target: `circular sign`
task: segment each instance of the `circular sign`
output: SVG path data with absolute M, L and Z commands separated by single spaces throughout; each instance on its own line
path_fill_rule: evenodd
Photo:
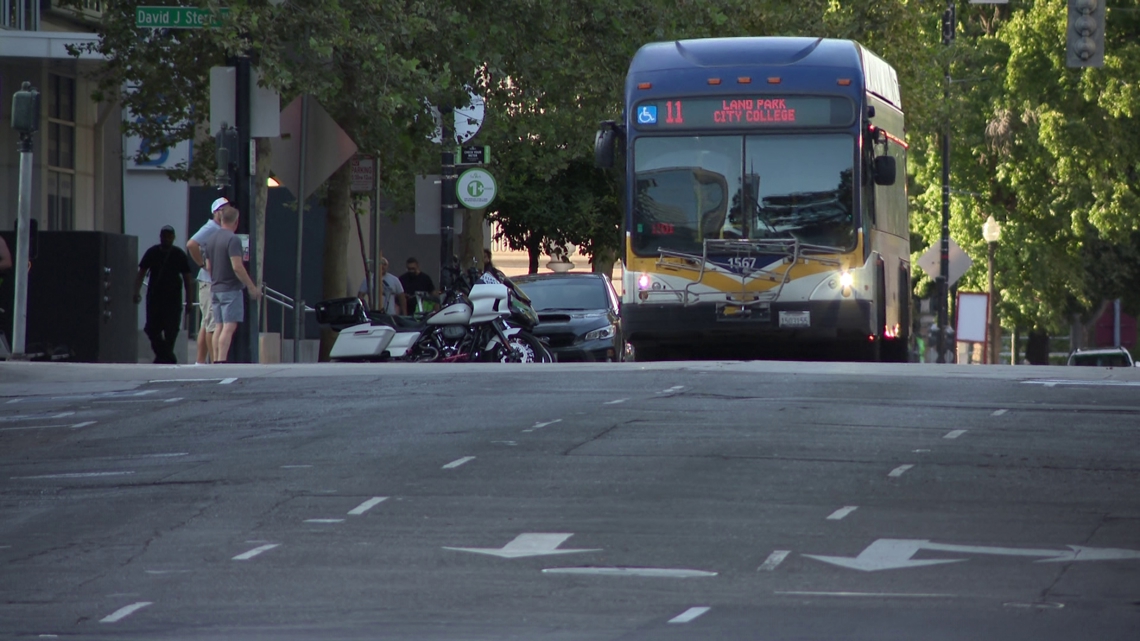
M 494 200 L 497 190 L 497 186 L 495 180 L 491 174 L 482 168 L 471 168 L 463 172 L 458 178 L 456 184 L 456 193 L 460 204 L 466 208 L 473 210 L 484 209 Z

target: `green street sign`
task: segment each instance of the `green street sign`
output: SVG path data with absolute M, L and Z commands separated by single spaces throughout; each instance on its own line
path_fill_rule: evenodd
M 169 7 L 141 6 L 136 8 L 136 28 L 192 28 L 215 27 L 221 25 L 221 18 L 230 12 L 228 8 L 220 8 L 216 14 L 207 9 L 203 9 L 195 7 Z
M 496 182 L 492 175 L 484 169 L 472 168 L 461 173 L 456 182 L 456 194 L 460 204 L 466 208 L 473 210 L 484 209 L 494 200 L 497 190 Z

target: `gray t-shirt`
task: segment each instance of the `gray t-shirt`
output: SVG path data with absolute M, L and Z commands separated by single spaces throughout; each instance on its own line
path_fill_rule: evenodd
M 230 258 L 235 256 L 241 258 L 243 254 L 242 241 L 232 231 L 221 228 L 210 237 L 204 253 L 210 264 L 210 275 L 212 282 L 211 291 L 218 292 L 241 291 L 244 287 L 243 283 L 236 277 Z
M 210 238 L 222 227 L 212 219 L 206 222 L 190 239 L 199 244 L 204 260 L 206 257 L 206 247 Z M 205 268 L 201 268 L 197 276 L 198 281 L 209 283 L 211 280 L 209 272 Z

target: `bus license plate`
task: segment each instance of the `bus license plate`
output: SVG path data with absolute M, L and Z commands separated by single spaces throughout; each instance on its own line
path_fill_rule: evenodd
M 810 312 L 806 311 L 781 311 L 779 314 L 779 327 L 800 328 L 810 328 Z

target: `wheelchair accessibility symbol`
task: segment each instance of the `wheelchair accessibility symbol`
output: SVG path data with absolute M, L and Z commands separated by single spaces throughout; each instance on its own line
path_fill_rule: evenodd
M 657 124 L 657 107 L 653 105 L 651 106 L 643 106 L 638 109 L 637 119 L 639 124 Z

